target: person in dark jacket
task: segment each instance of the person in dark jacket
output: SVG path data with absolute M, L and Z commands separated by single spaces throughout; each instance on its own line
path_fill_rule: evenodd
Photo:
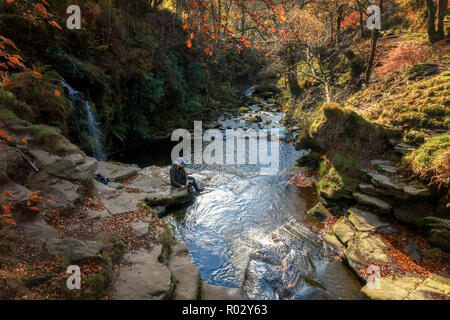
M 194 178 L 187 175 L 185 169 L 184 170 L 185 160 L 182 158 L 177 158 L 175 162 L 170 169 L 170 180 L 172 185 L 178 188 L 184 189 L 192 186 L 197 194 L 203 190 L 203 188 L 199 188 Z

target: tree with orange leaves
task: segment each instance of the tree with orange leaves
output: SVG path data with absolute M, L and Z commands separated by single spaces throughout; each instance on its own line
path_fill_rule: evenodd
M 19 51 L 13 41 L 5 37 L 0 34 L 0 81 L 4 82 L 8 81 L 7 75 L 12 70 L 27 70 L 23 60 L 20 55 L 11 53 L 10 50 Z M 3 1 L 8 5 L 14 5 L 19 6 L 22 11 L 26 15 L 36 16 L 42 19 L 52 26 L 61 30 L 62 29 L 58 23 L 53 19 L 54 15 L 47 11 L 48 3 L 44 0 L 37 1 L 21 0 L 0 0 Z M 35 73 L 37 77 L 41 76 L 37 73 Z

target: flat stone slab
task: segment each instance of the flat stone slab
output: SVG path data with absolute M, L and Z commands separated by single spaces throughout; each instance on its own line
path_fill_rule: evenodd
M 411 293 L 404 299 L 408 300 L 449 300 L 450 286 L 450 278 L 435 274 L 433 274 L 423 282 Z
M 377 173 L 377 172 L 370 170 L 366 173 L 371 177 L 373 183 L 378 186 L 389 189 L 399 191 L 403 191 L 401 187 L 397 186 L 391 179 L 391 178 L 385 175 Z
M 351 224 L 345 219 L 343 219 L 336 222 L 333 227 L 333 232 L 342 243 L 347 244 L 353 237 L 356 232 L 356 231 Z
M 178 241 L 171 249 L 171 253 L 168 259 L 168 266 L 176 280 L 176 285 L 173 298 L 176 300 L 193 300 L 197 299 L 201 282 L 200 273 L 197 267 L 191 262 L 187 247 Z
M 347 210 L 350 214 L 348 218 L 349 220 L 355 227 L 359 231 L 374 231 L 378 229 L 383 227 L 387 227 L 389 224 L 381 221 L 375 214 L 353 207 Z
M 429 189 L 425 187 L 421 188 L 412 186 L 405 186 L 404 188 L 403 186 L 403 191 L 408 195 L 412 197 L 424 197 L 432 195 Z
M 46 242 L 46 246 L 48 250 L 52 253 L 62 256 L 66 261 L 70 263 L 75 263 L 86 259 L 99 258 L 103 258 L 100 254 L 104 247 L 102 243 L 95 241 L 86 241 L 70 238 L 65 238 L 63 239 L 52 239 Z
M 121 165 L 117 165 L 109 162 L 99 161 L 97 171 L 96 169 L 95 174 L 100 173 L 108 177 L 110 181 L 116 182 L 124 180 L 133 176 L 137 174 L 140 169 L 134 167 Z
M 168 185 L 166 181 L 162 178 L 157 176 L 144 175 L 138 177 L 131 182 L 127 187 L 130 188 L 135 188 L 139 189 L 143 192 L 149 192 L 147 193 L 157 192 L 170 189 L 170 185 Z
M 405 299 L 408 295 L 416 289 L 418 285 L 424 281 L 422 278 L 415 276 L 387 276 L 389 277 L 384 277 L 372 282 L 372 285 L 365 285 L 361 290 L 362 294 L 363 293 L 371 299 L 378 300 L 401 300 Z
M 394 148 L 395 151 L 401 154 L 405 155 L 414 150 L 414 147 L 405 143 L 398 143 Z
M 367 205 L 370 206 L 375 207 L 381 212 L 382 212 L 386 213 L 391 211 L 391 205 L 383 200 L 382 200 L 378 198 L 361 193 L 357 192 L 354 192 L 353 195 L 356 199 L 359 204 Z
M 215 286 L 208 284 L 204 283 L 203 287 L 201 300 L 248 300 L 248 298 L 243 290 L 238 288 L 231 288 L 219 286 Z
M 131 222 L 130 225 L 132 229 L 135 233 L 137 237 L 142 237 L 148 234 L 149 232 L 149 223 L 143 222 Z
M 376 187 L 371 184 L 359 184 L 358 187 L 361 192 L 366 194 L 374 196 L 378 196 L 383 193 L 378 189 Z
M 97 194 L 112 193 L 117 191 L 118 190 L 110 186 L 111 183 L 108 183 L 108 185 L 106 185 L 102 183 L 95 179 L 94 180 L 94 189 Z
M 130 264 L 121 268 L 119 277 L 114 284 L 114 298 L 118 300 L 161 300 L 169 297 L 173 288 L 170 270 L 164 265 L 159 262 L 158 259 L 162 252 L 162 245 L 158 245 L 149 252 L 144 249 L 137 251 L 125 254 L 124 258 L 126 262 Z
M 103 205 L 110 214 L 114 216 L 116 215 L 129 213 L 134 211 L 138 209 L 138 205 L 139 201 L 143 201 L 149 194 L 145 193 L 130 193 L 122 191 L 119 196 L 115 197 L 105 197 L 101 199 Z
M 379 168 L 388 173 L 395 174 L 393 173 L 397 173 L 397 168 L 393 166 L 389 165 L 379 164 L 381 165 L 378 165 Z
M 361 232 L 356 234 L 352 241 L 350 241 L 348 246 L 345 250 L 345 254 L 351 267 L 356 270 L 366 269 L 369 265 L 374 263 L 378 265 L 391 265 L 392 261 L 388 254 L 389 249 L 382 239 L 375 235 L 364 232 Z
M 376 160 L 372 160 L 371 159 L 370 164 L 374 166 L 381 165 L 391 165 L 392 163 L 388 160 L 374 159 Z

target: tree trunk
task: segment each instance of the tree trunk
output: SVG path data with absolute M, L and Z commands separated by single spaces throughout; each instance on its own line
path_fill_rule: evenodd
M 290 48 L 288 54 L 289 54 L 288 61 L 289 66 L 287 72 L 288 83 L 291 94 L 296 98 L 300 96 L 302 92 L 302 90 L 298 83 L 297 68 L 295 58 Z
M 438 37 L 435 26 L 436 11 L 436 7 L 433 0 L 426 0 L 427 14 L 427 29 L 428 37 L 430 42 L 436 42 Z
M 444 21 L 446 14 L 447 14 L 448 0 L 439 0 L 439 7 L 438 20 L 438 24 L 437 33 L 439 40 L 441 40 L 445 38 Z
M 344 7 L 342 4 L 340 7 L 339 5 L 337 16 L 336 34 L 336 42 L 339 43 L 340 43 L 341 39 L 341 24 L 343 19 Z
M 326 100 L 327 102 L 331 102 L 332 98 L 331 95 L 332 97 L 332 92 L 331 87 L 329 83 L 330 82 L 324 82 L 325 93 L 326 95 Z
M 379 36 L 379 33 L 377 29 L 372 29 L 371 32 L 371 52 L 365 75 L 365 81 L 366 85 L 368 85 L 370 81 L 370 77 L 372 72 L 373 67 L 375 58 L 377 45 L 377 41 Z M 383 0 L 380 0 L 380 6 L 379 4 L 380 9 L 380 13 L 381 15 L 383 4 Z M 426 0 L 429 1 L 433 1 L 431 0 Z

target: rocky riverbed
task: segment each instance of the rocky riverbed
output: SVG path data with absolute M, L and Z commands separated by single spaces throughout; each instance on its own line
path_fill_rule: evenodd
M 26 134 L 31 129 L 19 127 L 2 128 L 11 138 L 11 143 L 2 145 L 0 162 L 3 176 L 0 192 L 11 195 L 2 201 L 13 207 L 13 217 L 18 225 L 9 227 L 2 224 L 2 230 L 10 235 L 1 239 L 0 280 L 0 298 L 7 299 L 82 298 L 141 299 L 246 299 L 242 291 L 208 285 L 202 282 L 198 269 L 190 260 L 186 246 L 174 239 L 169 228 L 157 217 L 165 205 L 186 202 L 193 198 L 193 194 L 171 188 L 167 174 L 168 168 L 151 167 L 142 169 L 135 166 L 99 161 L 87 156 L 57 132 L 51 132 L 51 143 L 37 141 L 32 135 Z M 65 282 L 65 269 L 70 265 L 80 265 L 83 285 L 81 290 L 68 291 Z M 27 210 L 33 194 L 42 196 L 38 204 L 40 212 Z M 111 181 L 106 185 L 92 178 L 97 172 L 106 175 Z

